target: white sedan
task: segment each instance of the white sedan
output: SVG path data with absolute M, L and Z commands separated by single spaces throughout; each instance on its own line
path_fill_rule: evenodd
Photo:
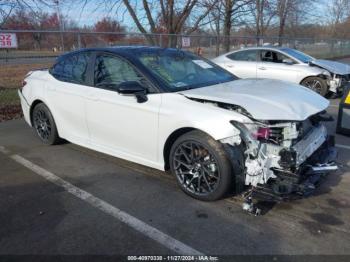
M 350 65 L 328 60 L 318 60 L 306 54 L 294 49 L 283 47 L 255 47 L 238 50 L 228 53 L 212 59 L 213 62 L 241 78 L 264 78 L 284 80 L 294 83 L 300 84 L 309 88 L 323 96 L 330 92 L 334 94 L 340 93 L 345 86 L 349 85 L 350 77 Z
M 161 170 L 171 170 L 182 190 L 193 197 L 202 200 L 217 200 L 233 189 L 238 193 L 245 189 L 264 190 L 270 190 L 272 195 L 280 197 L 295 193 L 305 194 L 312 190 L 315 176 L 335 168 L 326 129 L 322 122 L 328 118 L 323 114 L 329 103 L 326 99 L 301 86 L 273 80 L 239 80 L 233 75 L 209 61 L 180 50 L 145 47 L 120 47 L 120 48 L 86 49 L 66 54 L 60 57 L 51 69 L 30 72 L 23 82 L 24 86 L 19 92 L 25 120 L 33 127 L 41 141 L 50 145 L 59 143 L 61 138 L 85 147 Z M 320 153 L 326 158 L 319 158 Z

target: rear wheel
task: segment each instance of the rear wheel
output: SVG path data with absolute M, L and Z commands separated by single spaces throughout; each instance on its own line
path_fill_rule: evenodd
M 55 122 L 50 111 L 45 104 L 41 103 L 37 105 L 34 107 L 32 115 L 33 126 L 38 136 L 42 142 L 49 145 L 53 145 L 56 144 L 60 142 L 60 137 L 59 139 L 58 133 Z
M 319 77 L 308 77 L 301 82 L 301 86 L 302 85 L 314 91 L 324 97 L 328 92 L 328 88 L 326 80 L 323 79 Z
M 208 135 L 199 131 L 192 131 L 185 134 L 176 140 L 171 149 L 169 162 L 172 173 L 176 176 L 177 181 L 181 189 L 187 194 L 197 199 L 205 201 L 213 201 L 221 198 L 228 192 L 229 188 L 232 188 L 233 178 L 231 163 L 221 143 L 217 142 Z

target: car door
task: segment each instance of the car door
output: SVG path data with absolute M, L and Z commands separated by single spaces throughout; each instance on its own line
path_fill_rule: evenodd
M 54 116 L 55 120 L 60 136 L 66 139 L 79 144 L 85 144 L 88 140 L 89 136 L 85 118 L 85 102 L 84 95 L 87 89 L 86 82 L 88 65 L 91 54 L 90 52 L 80 52 L 65 56 L 58 61 L 50 71 L 51 76 L 50 77 L 46 84 L 46 95 L 47 103 Z
M 229 71 L 234 74 L 240 78 L 255 78 L 257 77 L 256 73 L 257 67 L 257 54 L 258 54 L 257 50 L 253 49 L 249 50 L 238 51 L 230 54 L 226 55 L 225 69 Z
M 262 78 L 275 79 L 288 81 L 298 83 L 298 66 L 296 66 L 296 62 L 292 59 L 281 53 L 277 51 L 266 49 L 262 49 L 264 50 L 260 50 L 259 60 L 257 68 L 257 77 Z
M 86 117 L 90 134 L 91 143 L 100 148 L 102 151 L 111 153 L 122 158 L 145 164 L 147 161 L 153 162 L 157 161 L 158 116 L 161 103 L 161 95 L 156 93 L 146 95 L 148 99 L 146 102 L 139 103 L 134 95 L 124 95 L 120 94 L 114 89 L 108 88 L 111 86 L 116 86 L 129 81 L 136 81 L 149 90 L 150 83 L 136 68 L 136 67 L 123 58 L 118 56 L 106 53 L 97 53 L 94 68 L 94 83 L 87 94 L 86 103 Z

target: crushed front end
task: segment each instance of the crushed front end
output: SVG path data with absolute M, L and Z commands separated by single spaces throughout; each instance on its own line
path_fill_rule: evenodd
M 313 192 L 323 176 L 332 171 L 337 170 L 336 159 L 337 153 L 334 147 L 334 137 L 328 135 L 327 130 L 322 121 L 332 121 L 331 117 L 327 116 L 325 112 L 321 112 L 303 121 L 256 121 L 251 124 L 232 123 L 240 130 L 245 150 L 245 185 L 251 187 L 245 197 L 251 199 L 270 201 L 280 201 L 308 196 Z
M 350 87 L 350 74 L 341 75 L 337 74 L 331 73 L 329 77 L 327 79 L 327 83 L 330 91 L 337 94 L 342 94 L 342 93 L 346 88 Z

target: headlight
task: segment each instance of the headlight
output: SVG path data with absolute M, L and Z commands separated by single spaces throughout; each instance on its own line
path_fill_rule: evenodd
M 271 130 L 268 126 L 258 123 L 245 123 L 245 124 L 232 121 L 230 123 L 240 130 L 241 134 L 247 138 L 245 139 L 251 140 L 255 140 L 264 141 L 268 140 L 271 134 Z

